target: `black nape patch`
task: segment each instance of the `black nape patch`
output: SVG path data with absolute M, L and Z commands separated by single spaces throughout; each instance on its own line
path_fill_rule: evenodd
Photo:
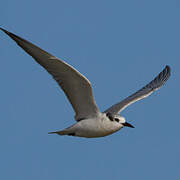
M 75 133 L 70 133 L 67 135 L 71 136 L 75 136 Z
M 114 121 L 119 122 L 119 119 L 117 118 L 114 119 L 116 120 Z

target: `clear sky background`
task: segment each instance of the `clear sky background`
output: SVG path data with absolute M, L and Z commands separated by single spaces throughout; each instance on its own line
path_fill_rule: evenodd
M 172 69 L 172 76 L 164 87 L 146 99 L 129 106 L 122 114 L 128 121 L 134 125 L 136 129 L 125 128 L 114 134 L 103 138 L 91 139 L 64 136 L 48 135 L 48 132 L 65 128 L 74 123 L 74 112 L 65 96 L 51 76 L 5 34 L 0 31 L 0 80 L 1 84 L 0 103 L 0 179 L 8 180 L 12 179 L 25 180 L 39 179 L 48 180 L 69 180 L 73 179 L 84 180 L 104 179 L 102 180 L 117 179 L 130 180 L 135 179 L 150 180 L 154 179 L 173 180 L 180 180 L 180 138 L 179 100 L 180 82 L 180 0 L 153 0 L 149 1 L 143 0 L 90 0 L 56 0 L 52 1 L 36 0 L 25 1 L 21 0 L 3 0 L 0 6 L 0 26 L 30 41 L 72 65 L 82 73 L 92 82 L 94 93 L 97 103 L 102 111 L 117 102 L 130 95 L 150 81 L 168 64 Z

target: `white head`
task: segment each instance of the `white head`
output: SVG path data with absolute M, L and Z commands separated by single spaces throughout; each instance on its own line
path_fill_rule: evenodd
M 115 121 L 119 123 L 124 127 L 125 126 L 133 128 L 135 127 L 133 126 L 129 123 L 126 122 L 125 118 L 119 115 L 120 114 L 112 115 L 109 113 L 105 114 L 108 116 L 111 121 Z

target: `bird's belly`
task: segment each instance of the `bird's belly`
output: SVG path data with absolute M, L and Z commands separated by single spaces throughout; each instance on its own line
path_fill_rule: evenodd
M 81 124 L 80 122 L 78 128 L 76 130 L 75 136 L 91 138 L 99 137 L 103 137 L 111 134 L 121 129 L 117 124 L 109 123 L 103 123 L 99 121 L 94 121 L 94 122 L 91 120 L 82 120 Z

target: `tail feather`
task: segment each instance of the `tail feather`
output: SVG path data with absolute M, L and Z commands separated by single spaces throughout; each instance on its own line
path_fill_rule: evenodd
M 68 132 L 64 130 L 62 131 L 49 132 L 48 134 L 53 134 L 64 135 L 68 135 Z
M 73 128 L 74 126 L 73 125 L 63 130 L 59 131 L 50 132 L 47 134 L 53 134 L 64 135 L 75 136 L 76 134 L 75 133 L 75 129 Z

